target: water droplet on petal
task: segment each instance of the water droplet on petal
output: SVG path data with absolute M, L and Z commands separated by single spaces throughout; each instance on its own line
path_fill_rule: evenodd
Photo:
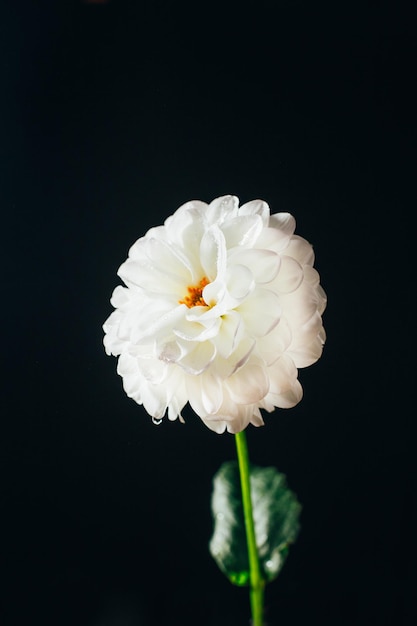
M 155 425 L 160 425 L 162 421 L 162 419 L 157 419 L 159 418 L 152 417 L 152 423 Z

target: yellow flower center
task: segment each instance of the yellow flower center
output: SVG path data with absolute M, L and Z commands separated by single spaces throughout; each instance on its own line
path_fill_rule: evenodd
M 183 299 L 179 300 L 179 304 L 185 304 L 189 308 L 197 306 L 208 306 L 203 297 L 202 294 L 204 287 L 209 284 L 209 280 L 204 276 L 196 286 L 188 286 L 187 291 L 188 293 Z

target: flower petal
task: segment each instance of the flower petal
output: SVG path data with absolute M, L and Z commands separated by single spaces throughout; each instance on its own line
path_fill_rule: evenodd
M 224 358 L 218 353 L 215 360 L 212 365 L 213 370 L 216 372 L 216 375 L 223 379 L 227 378 L 244 366 L 248 360 L 256 345 L 255 339 L 244 337 L 238 344 L 236 348 L 227 358 Z
M 308 346 L 297 349 L 291 349 L 288 353 L 293 360 L 297 368 L 304 368 L 309 366 L 315 363 L 321 356 L 323 351 L 323 347 L 324 341 L 320 337 L 316 337 Z
M 173 329 L 184 317 L 186 313 L 186 305 L 179 305 L 174 308 L 162 314 L 155 319 L 155 316 L 137 320 L 137 326 L 132 331 L 132 341 L 135 343 L 142 342 L 151 338 L 159 342 L 172 335 Z
M 221 230 L 215 224 L 205 233 L 201 241 L 200 248 L 200 259 L 204 274 L 211 283 L 217 276 L 224 275 L 226 268 L 226 259 L 227 261 L 225 239 Z
M 301 385 L 297 379 L 290 388 L 278 394 L 276 393 L 271 393 L 266 397 L 265 401 L 271 403 L 273 407 L 277 407 L 283 409 L 292 408 L 298 404 L 301 400 L 303 395 L 303 391 Z M 273 409 L 266 409 L 268 410 L 274 410 Z
M 235 196 L 231 195 L 225 195 L 214 200 L 210 203 L 206 212 L 206 217 L 208 225 L 216 224 L 221 225 L 226 218 L 229 220 L 238 214 L 239 199 Z
M 114 290 L 110 301 L 113 307 L 117 309 L 118 308 L 122 308 L 126 305 L 128 305 L 131 300 L 131 292 L 128 288 L 118 285 Z
M 229 296 L 235 300 L 235 304 L 244 299 L 252 292 L 255 285 L 253 275 L 250 269 L 244 265 L 233 265 L 227 269 L 226 279 L 227 287 Z
M 291 343 L 292 333 L 287 321 L 283 318 L 281 318 L 278 324 L 271 332 L 257 340 L 257 347 L 264 361 L 268 365 L 272 365 L 287 350 Z
M 137 261 L 129 259 L 121 265 L 117 273 L 122 279 L 128 287 L 138 287 L 152 294 L 164 294 L 179 298 L 184 290 L 184 278 L 168 271 L 159 269 L 153 266 L 151 261 Z
M 254 246 L 263 228 L 262 219 L 259 215 L 249 215 L 245 216 L 240 216 L 233 219 L 229 220 L 222 225 L 222 228 L 228 248 L 232 248 L 238 246 L 245 246 L 246 248 L 250 248 Z
M 285 235 L 292 236 L 294 232 L 296 224 L 294 217 L 290 214 L 286 212 L 280 212 L 282 213 L 277 213 L 270 216 L 269 226 L 274 228 L 278 230 Z
M 239 330 L 241 327 L 241 317 L 236 311 L 232 311 L 222 316 L 221 323 L 214 341 L 216 346 L 218 355 L 225 359 L 229 357 L 235 348 L 239 339 Z
M 223 387 L 221 381 L 208 372 L 204 372 L 201 376 L 189 376 L 186 380 L 186 386 L 190 404 L 194 411 L 201 417 L 216 413 L 223 402 Z
M 268 393 L 269 387 L 269 378 L 265 367 L 256 363 L 249 362 L 237 372 L 226 380 L 225 384 L 232 400 L 238 404 L 254 404 L 258 402 Z
M 170 246 L 165 242 L 155 238 L 148 238 L 146 242 L 145 250 L 148 258 L 151 262 L 152 266 L 156 268 L 165 274 L 172 275 L 181 279 L 182 284 L 186 284 L 193 279 L 193 271 L 191 263 L 187 257 L 178 247 Z
M 251 271 L 257 284 L 266 284 L 272 281 L 277 275 L 280 268 L 281 260 L 279 255 L 271 250 L 249 249 L 235 249 L 228 259 L 231 264 L 242 264 L 247 266 Z
M 278 324 L 281 314 L 281 310 L 280 301 L 276 293 L 270 290 L 263 288 L 256 288 L 253 292 L 245 301 L 236 308 L 241 316 L 247 331 L 251 336 L 257 337 L 261 337 L 267 334 Z
M 144 385 L 141 390 L 141 400 L 145 409 L 150 415 L 156 419 L 162 419 L 166 411 L 167 407 L 166 388 L 161 385 Z
M 299 286 L 303 280 L 304 276 L 303 269 L 299 263 L 294 259 L 285 255 L 281 255 L 281 264 L 279 272 L 273 284 L 273 288 L 280 293 L 289 293 L 295 291 Z
M 269 206 L 265 201 L 261 200 L 256 200 L 245 203 L 241 206 L 239 210 L 239 215 L 258 215 L 261 217 L 263 226 L 266 227 L 268 226 L 270 215 L 270 210 Z
M 207 417 L 199 415 L 203 422 L 209 429 L 218 434 L 222 434 L 225 432 L 227 424 L 223 417 L 214 418 L 210 416 L 206 418 Z
M 289 389 L 291 389 L 297 378 L 297 369 L 292 359 L 288 355 L 284 354 L 268 369 L 270 380 L 270 393 L 282 394 Z
M 210 322 L 205 325 L 197 322 L 189 321 L 185 318 L 180 320 L 173 330 L 175 335 L 187 341 L 195 341 L 200 342 L 209 340 L 218 335 L 219 328 L 221 324 L 221 320 L 218 318 L 211 319 Z M 197 307 L 201 309 L 204 307 Z
M 216 353 L 215 347 L 211 342 L 207 341 L 201 343 L 197 343 L 195 347 L 181 358 L 177 363 L 189 374 L 195 375 L 199 375 L 207 369 L 215 357 Z
M 312 266 L 314 262 L 314 252 L 313 248 L 310 243 L 303 238 L 297 235 L 293 235 L 287 247 L 286 246 L 285 254 L 292 257 L 296 260 L 302 265 L 308 265 Z
M 150 383 L 158 385 L 163 383 L 167 376 L 167 364 L 161 360 L 158 360 L 149 356 L 149 358 L 141 358 L 137 359 L 138 370 L 145 380 Z
M 161 344 L 158 352 L 157 353 L 158 361 L 169 363 L 177 363 L 179 360 L 186 352 L 182 350 L 178 342 L 174 341 L 168 341 L 168 342 Z

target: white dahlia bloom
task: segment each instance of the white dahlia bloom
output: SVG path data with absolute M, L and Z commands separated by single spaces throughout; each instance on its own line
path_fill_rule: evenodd
M 183 205 L 160 226 L 151 229 L 130 248 L 128 258 L 119 269 L 118 274 L 127 286 L 117 286 L 110 301 L 115 309 L 104 325 L 106 353 L 119 357 L 117 370 L 127 395 L 143 406 L 156 423 L 167 413 L 170 420 L 182 419 L 181 411 L 187 402 L 209 428 L 217 432 L 239 432 L 251 423 L 257 427 L 263 424 L 260 408 L 270 412 L 276 407 L 286 408 L 295 406 L 302 398 L 302 388 L 297 378 L 299 368 L 311 365 L 320 357 L 325 339 L 321 316 L 326 306 L 326 296 L 319 283 L 319 275 L 313 267 L 314 256 L 312 247 L 304 238 L 294 235 L 295 219 L 288 213 L 270 214 L 269 205 L 260 199 L 240 205 L 237 196 L 223 196 L 211 202 L 191 201 Z

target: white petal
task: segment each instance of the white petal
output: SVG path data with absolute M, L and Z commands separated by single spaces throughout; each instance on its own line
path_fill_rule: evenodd
M 269 226 L 274 228 L 278 230 L 285 235 L 292 236 L 294 232 L 296 224 L 294 218 L 291 214 L 284 212 L 280 212 L 282 213 L 277 213 L 270 216 Z
M 227 290 L 226 288 L 226 284 L 224 279 L 217 279 L 204 287 L 202 294 L 204 301 L 211 307 L 215 306 L 224 296 Z M 199 315 L 204 313 L 200 313 L 195 312 Z
M 167 274 L 173 275 L 181 278 L 184 284 L 192 280 L 193 272 L 189 259 L 181 251 L 178 247 L 167 245 L 166 242 L 154 238 L 146 239 L 146 252 L 147 256 L 151 262 L 152 266 Z
M 228 403 L 230 404 L 224 403 L 219 412 L 219 416 L 221 415 L 226 423 L 227 431 L 232 434 L 235 434 L 245 429 L 253 419 L 253 415 L 257 408 L 252 405 L 236 405 L 232 402 Z M 233 412 L 230 411 L 231 405 L 236 406 L 238 409 Z
M 317 308 L 319 313 L 322 314 L 326 308 L 327 304 L 327 296 L 321 285 L 319 285 L 316 292 L 318 301 Z
M 111 332 L 113 330 L 118 328 L 120 321 L 123 317 L 123 313 L 119 310 L 116 309 L 116 310 L 112 312 L 103 325 L 103 329 L 105 333 Z
M 131 291 L 127 288 L 119 285 L 114 290 L 110 301 L 113 307 L 117 309 L 118 308 L 122 308 L 126 305 L 128 305 L 131 300 Z
M 226 422 L 227 426 L 227 431 L 233 434 L 240 432 L 246 428 L 250 423 L 256 427 L 264 425 L 263 420 L 258 408 L 251 405 L 248 406 L 239 408 L 244 409 L 241 413 L 238 418 L 235 418 Z
M 313 248 L 310 243 L 303 238 L 297 235 L 293 235 L 285 251 L 285 254 L 292 257 L 296 260 L 302 265 L 308 265 L 312 266 L 314 262 L 314 252 Z
M 198 376 L 193 386 L 194 388 L 194 393 L 193 402 L 198 405 L 198 413 L 201 415 L 210 415 L 217 412 L 223 401 L 223 388 L 222 381 L 217 378 L 209 371 L 208 371 Z M 195 393 L 199 396 L 197 400 Z
M 322 353 L 323 349 L 323 342 L 321 338 L 317 337 L 307 346 L 300 348 L 297 350 L 290 349 L 288 353 L 293 360 L 297 368 L 302 368 L 307 367 L 315 363 L 320 357 Z
M 278 324 L 281 314 L 281 308 L 279 298 L 275 292 L 262 288 L 258 288 L 253 291 L 250 297 L 236 308 L 237 312 L 241 315 L 245 328 L 249 334 L 255 337 L 262 337 L 268 333 Z
M 128 252 L 128 258 L 133 261 L 140 261 L 146 258 L 145 246 L 146 244 L 146 236 L 140 238 L 136 241 L 134 243 L 130 248 Z M 165 227 L 161 226 L 156 229 L 155 235 L 163 236 L 165 232 Z
M 258 408 L 256 407 L 255 406 L 250 422 L 251 424 L 257 427 L 263 426 L 264 422 L 261 414 Z
M 242 205 L 239 210 L 239 215 L 258 215 L 261 217 L 264 228 L 268 226 L 270 214 L 270 210 L 269 206 L 265 201 L 261 200 L 254 200 L 249 202 Z
M 223 276 L 226 268 L 226 248 L 224 236 L 221 230 L 216 226 L 212 226 L 204 235 L 201 241 L 200 248 L 200 258 L 204 273 L 207 278 L 211 283 L 218 275 Z
M 149 299 L 143 294 L 142 297 L 132 299 L 130 305 L 121 310 L 122 315 L 120 320 L 118 333 L 120 337 L 125 337 L 135 344 L 137 339 L 140 340 L 143 335 L 144 329 L 152 325 L 156 319 L 160 318 L 171 311 L 172 307 L 161 298 Z
M 213 375 L 208 371 L 199 376 L 201 387 L 201 396 L 204 409 L 207 414 L 213 414 L 217 412 L 223 401 L 223 388 L 222 381 Z
M 184 354 L 183 350 L 182 350 L 180 345 L 175 341 L 169 341 L 161 345 L 158 352 L 158 358 L 161 362 L 170 363 L 176 363 Z
M 210 203 L 206 213 L 206 218 L 209 225 L 216 224 L 222 224 L 225 219 L 231 219 L 237 215 L 238 210 L 239 200 L 236 196 L 227 195 L 215 199 Z
M 216 358 L 212 365 L 213 369 L 220 378 L 225 379 L 232 375 L 235 372 L 245 365 L 256 345 L 256 341 L 253 338 L 245 337 L 238 344 L 235 350 L 227 358 L 223 358 L 220 354 L 217 354 Z
M 236 373 L 227 379 L 226 385 L 232 400 L 239 404 L 253 404 L 258 402 L 268 393 L 269 387 L 269 379 L 267 373 L 266 368 L 257 364 L 252 364 L 250 361 Z
M 230 429 L 234 427 L 236 432 L 243 429 L 249 423 L 249 419 L 246 417 L 248 413 L 247 409 L 248 407 L 244 405 L 238 405 L 228 396 L 227 389 L 224 387 L 224 397 L 222 405 L 215 414 L 201 414 L 200 416 L 205 424 L 210 428 L 216 432 L 224 432 L 225 428 L 230 432 Z
M 226 222 L 222 226 L 222 233 L 223 231 L 228 249 L 238 246 L 243 246 L 250 248 L 254 246 L 262 230 L 262 218 L 258 215 L 249 215 L 245 216 L 240 216 Z
M 242 249 L 238 248 L 232 252 L 229 258 L 229 263 L 234 264 L 242 264 L 247 266 L 253 274 L 256 283 L 265 284 L 270 282 L 277 276 L 280 266 L 280 256 L 271 250 L 249 249 Z
M 155 358 L 145 358 L 137 359 L 138 369 L 144 379 L 153 384 L 160 384 L 166 379 L 167 373 L 167 365 L 162 361 Z
M 280 294 L 280 300 L 283 310 L 283 315 L 287 320 L 291 328 L 294 329 L 306 323 L 316 313 L 320 299 L 317 290 L 314 289 L 304 280 L 296 290 L 289 293 Z
M 103 328 L 107 334 L 103 337 L 103 342 L 105 349 L 107 355 L 119 356 L 123 351 L 126 347 L 126 342 L 120 339 L 111 332 L 107 331 L 105 325 Z
M 218 335 L 219 329 L 221 325 L 221 319 L 210 319 L 206 325 L 188 320 L 184 318 L 176 325 L 173 331 L 175 335 L 187 341 L 197 341 L 199 342 L 208 340 Z M 197 307 L 199 308 L 204 310 L 203 307 Z
M 308 346 L 318 335 L 322 327 L 322 320 L 320 314 L 316 311 L 307 322 L 300 326 L 293 332 L 292 341 L 290 347 L 291 350 L 298 350 Z
M 165 241 L 166 239 L 166 230 L 165 226 L 158 226 L 154 227 L 151 227 L 146 233 L 144 238 L 154 238 L 159 239 Z M 132 246 L 131 250 L 135 247 L 133 246 Z M 129 252 L 129 256 L 131 256 L 130 251 Z
M 172 216 L 169 216 L 165 222 L 165 224 L 168 224 L 168 221 L 172 220 L 172 218 L 183 215 L 184 213 L 188 213 L 191 210 L 196 210 L 200 211 L 204 213 L 209 205 L 205 202 L 198 200 L 191 200 L 181 205 L 175 212 Z
M 151 338 L 153 338 L 158 341 L 162 341 L 166 336 L 170 336 L 176 326 L 185 316 L 187 308 L 185 305 L 180 305 L 162 314 L 158 318 L 152 317 L 153 318 L 147 317 L 146 320 L 139 318 L 140 323 L 136 329 L 132 333 L 132 342 L 142 342 Z
M 141 404 L 142 402 L 141 388 L 143 384 L 137 372 L 133 374 L 123 376 L 122 380 L 123 388 L 127 396 L 134 399 L 137 403 Z
M 298 404 L 301 400 L 303 395 L 303 391 L 301 385 L 297 379 L 292 386 L 292 387 L 283 392 L 279 394 L 269 393 L 266 400 L 271 403 L 275 406 L 283 409 L 292 408 Z
M 225 432 L 227 424 L 224 420 L 223 418 L 217 418 L 215 419 L 210 417 L 206 419 L 206 418 L 200 415 L 200 417 L 205 425 L 211 430 L 218 434 L 222 434 Z
M 268 372 L 270 379 L 270 389 L 271 393 L 281 394 L 292 388 L 297 378 L 297 369 L 292 359 L 288 356 L 284 354 L 273 365 L 268 368 Z
M 136 359 L 131 359 L 131 364 L 127 363 L 128 355 L 122 354 L 119 359 L 117 366 L 117 372 L 122 378 L 123 387 L 128 397 L 133 398 L 138 404 L 142 404 L 141 389 L 143 386 L 144 382 L 137 367 Z
M 194 375 L 198 375 L 208 368 L 210 364 L 216 356 L 216 350 L 214 345 L 211 342 L 207 341 L 206 342 L 198 343 L 194 349 L 180 359 L 177 363 L 188 373 Z
M 184 397 L 182 400 L 178 397 L 173 398 L 168 405 L 168 418 L 171 422 L 179 418 L 182 422 L 184 421 L 182 417 L 181 412 L 188 400 L 185 392 L 184 391 Z
M 291 343 L 292 335 L 291 330 L 287 322 L 284 318 L 281 318 L 278 324 L 270 333 L 263 337 L 257 339 L 257 349 L 264 362 L 268 365 L 272 365 L 287 349 Z
M 227 431 L 231 434 L 235 434 L 242 431 L 247 427 L 250 422 L 246 417 L 246 416 L 247 415 L 243 416 L 238 420 L 238 419 L 231 420 L 226 422 L 227 427 Z
M 183 293 L 186 284 L 183 277 L 172 273 L 167 270 L 162 270 L 153 266 L 150 260 L 142 261 L 135 261 L 129 259 L 121 265 L 117 273 L 127 286 L 139 287 L 151 293 L 160 294 L 166 294 L 179 298 Z
M 294 219 L 288 214 L 275 214 L 270 217 L 270 223 L 269 227 L 263 229 L 256 243 L 256 248 L 269 249 L 278 252 L 283 252 L 288 246 L 292 237 L 293 229 L 295 225 Z M 288 216 L 286 217 L 281 217 L 279 216 Z
M 131 374 L 137 374 L 138 370 L 137 361 L 138 360 L 128 354 L 124 353 L 119 357 L 117 364 L 117 373 L 121 376 L 127 376 Z
M 319 288 L 320 277 L 318 272 L 313 267 L 306 265 L 303 269 L 304 273 L 304 277 L 311 287 L 315 288 Z
M 202 418 L 211 413 L 215 413 L 222 402 L 223 396 L 223 392 L 222 385 L 212 375 L 204 378 L 207 373 L 200 376 L 187 376 L 186 383 L 187 394 L 190 405 L 197 415 Z
M 141 390 L 142 394 L 142 402 L 144 407 L 149 414 L 156 419 L 161 419 L 164 415 L 166 411 L 167 405 L 166 390 L 164 386 L 160 385 L 152 385 L 144 385 Z
M 193 208 L 186 205 L 185 204 L 183 210 L 179 209 L 166 223 L 167 239 L 171 242 L 178 245 L 189 260 L 193 271 L 192 282 L 196 283 L 202 278 L 202 270 L 199 250 L 200 242 L 206 229 L 204 215 L 208 205 L 204 203 L 198 203 L 202 206 Z M 199 204 L 197 203 L 186 203 L 189 204 Z
M 200 235 L 204 232 L 204 217 L 207 211 L 208 204 L 204 202 L 196 200 L 192 200 L 182 205 L 170 216 L 165 221 L 165 227 L 168 241 L 179 242 L 183 241 L 183 233 L 188 230 L 190 226 L 193 226 Z
M 289 293 L 295 291 L 299 286 L 303 280 L 304 274 L 301 265 L 294 259 L 285 255 L 281 255 L 281 264 L 279 272 L 273 283 L 273 288 L 280 293 Z
M 236 300 L 236 304 L 247 297 L 253 290 L 255 284 L 252 272 L 244 265 L 234 265 L 228 268 L 226 276 L 226 280 L 228 292 L 231 297 Z
M 169 385 L 167 397 L 168 411 L 168 419 L 172 421 L 179 417 L 181 422 L 182 420 L 181 411 L 188 401 L 188 397 L 186 389 L 184 374 L 180 368 L 174 366 L 173 365 L 169 380 Z
M 216 337 L 214 340 L 217 350 L 218 355 L 226 359 L 229 357 L 235 348 L 239 339 L 239 335 L 238 332 L 241 327 L 241 317 L 236 311 L 231 311 L 223 316 L 222 317 L 220 326 Z

